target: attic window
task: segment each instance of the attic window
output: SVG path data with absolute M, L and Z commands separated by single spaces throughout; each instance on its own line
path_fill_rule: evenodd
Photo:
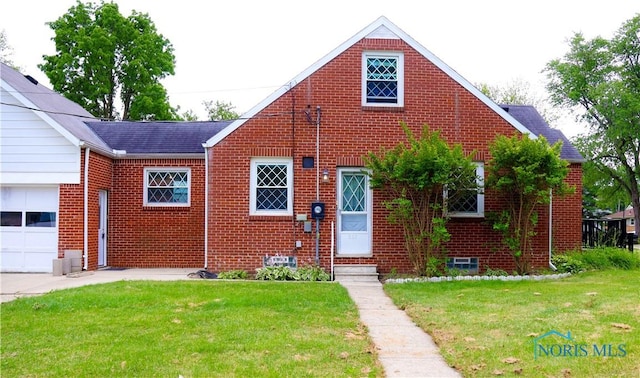
M 399 53 L 391 53 L 387 52 L 379 53 L 369 52 L 363 54 L 363 65 L 362 70 L 363 74 L 362 83 L 362 106 L 403 106 L 404 99 L 403 92 L 403 55 Z

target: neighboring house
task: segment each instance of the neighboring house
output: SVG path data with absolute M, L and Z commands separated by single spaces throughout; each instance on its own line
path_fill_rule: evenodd
M 625 220 L 626 229 L 626 233 L 631 234 L 635 234 L 635 215 L 633 207 L 630 204 L 625 210 L 614 213 L 608 215 L 603 219 L 612 220 Z
M 460 143 L 476 162 L 478 175 L 485 177 L 485 165 L 490 158 L 488 146 L 497 135 L 529 134 L 533 138 L 543 134 L 550 142 L 564 141 L 562 156 L 570 162 L 569 183 L 576 187 L 576 194 L 553 200 L 552 205 L 541 209 L 534 245 L 536 253 L 534 267 L 547 268 L 551 249 L 560 251 L 581 246 L 581 157 L 560 132 L 549 127 L 532 106 L 497 105 L 386 18 L 381 17 L 290 81 L 235 122 L 109 122 L 71 117 L 80 124 L 46 123 L 48 111 L 61 112 L 46 102 L 37 103 L 28 97 L 39 87 L 14 71 L 5 78 L 6 65 L 2 67 L 2 195 L 17 190 L 27 194 L 34 184 L 51 189 L 51 212 L 57 212 L 57 249 L 42 259 L 38 269 L 45 271 L 50 260 L 70 249 L 84 250 L 86 270 L 102 266 L 139 267 L 204 267 L 213 271 L 240 269 L 251 271 L 263 265 L 264 256 L 295 256 L 299 266 L 318 263 L 327 270 L 334 265 L 359 264 L 375 266 L 380 273 L 411 271 L 400 229 L 386 221 L 387 211 L 382 202 L 389 197 L 370 190 L 362 158 L 367 152 L 393 146 L 407 139 L 398 123 L 405 121 L 416 134 L 427 124 L 451 143 Z M 488 189 L 455 208 L 448 227 L 452 236 L 447 245 L 451 266 L 479 272 L 488 266 L 513 271 L 512 257 L 499 244 L 499 237 L 486 221 L 486 213 L 502 209 L 503 201 Z M 31 158 L 32 134 L 21 131 L 33 122 L 27 120 L 5 125 L 5 116 L 16 109 L 3 104 L 9 100 L 23 107 L 16 108 L 63 142 L 73 157 L 73 173 L 67 181 L 54 176 L 45 180 L 12 178 L 10 172 L 23 172 L 22 165 L 5 163 L 5 147 L 13 143 L 20 156 Z M 4 196 L 2 233 L 30 231 L 27 223 L 3 226 L 17 212 L 28 218 L 29 207 L 5 207 Z M 36 270 L 23 262 L 20 268 L 5 266 L 5 248 L 3 240 L 2 270 Z M 314 220 L 312 204 L 322 212 L 322 220 Z M 67 103 L 62 97 L 46 89 L 49 97 Z M 88 116 L 80 108 L 62 112 Z M 9 141 L 9 128 L 21 138 Z M 57 161 L 48 156 L 40 156 L 41 163 Z

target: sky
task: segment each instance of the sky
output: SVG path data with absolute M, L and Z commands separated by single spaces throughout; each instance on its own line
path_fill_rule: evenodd
M 568 40 L 578 31 L 588 38 L 599 36 L 610 38 L 624 22 L 640 12 L 640 0 L 547 0 L 527 1 L 501 0 L 458 0 L 436 1 L 410 0 L 378 1 L 343 0 L 305 1 L 283 0 L 238 0 L 216 1 L 194 0 L 167 1 L 143 0 L 114 0 L 123 16 L 129 16 L 132 10 L 148 14 L 159 32 L 172 43 L 176 60 L 175 75 L 162 79 L 171 104 L 180 106 L 181 111 L 192 110 L 203 120 L 206 116 L 203 101 L 220 101 L 232 104 L 238 114 L 247 111 L 307 68 L 381 16 L 383 15 L 473 84 L 485 83 L 494 86 L 504 87 L 515 81 L 527 82 L 535 97 L 546 97 L 544 67 L 549 61 L 562 57 L 568 50 Z M 0 8 L 0 30 L 4 29 L 8 44 L 13 48 L 12 61 L 25 72 L 50 88 L 47 77 L 36 65 L 43 63 L 42 55 L 54 55 L 53 31 L 45 24 L 60 18 L 77 0 L 19 0 L 5 2 Z M 569 138 L 585 131 L 571 116 L 565 116 L 556 126 Z

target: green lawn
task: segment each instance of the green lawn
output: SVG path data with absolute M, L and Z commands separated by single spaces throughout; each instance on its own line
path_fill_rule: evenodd
M 555 281 L 462 281 L 431 283 L 386 284 L 385 291 L 391 296 L 398 307 L 403 308 L 416 323 L 434 337 L 448 363 L 467 376 L 586 377 L 640 377 L 640 270 L 609 270 L 599 272 L 583 273 Z M 556 331 L 564 335 L 570 331 L 572 342 L 555 335 L 543 337 L 548 331 Z M 538 346 L 536 359 L 533 351 Z
M 19 299 L 1 304 L 1 377 L 87 376 L 184 377 L 342 377 L 383 376 L 382 370 L 370 340 L 360 324 L 356 308 L 343 287 L 333 283 L 186 281 L 167 282 L 126 281 L 59 291 L 37 297 Z

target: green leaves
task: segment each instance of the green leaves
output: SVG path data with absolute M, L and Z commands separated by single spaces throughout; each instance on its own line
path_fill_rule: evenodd
M 567 162 L 560 158 L 561 142 L 550 147 L 544 136 L 534 140 L 525 135 L 515 137 L 498 136 L 489 148 L 492 156 L 488 170 L 487 187 L 501 193 L 506 200 L 508 209 L 491 217 L 493 229 L 503 234 L 503 242 L 513 257 L 519 274 L 529 273 L 529 266 L 533 251 L 531 239 L 535 234 L 535 227 L 538 221 L 537 209 L 539 205 L 549 204 L 551 191 L 558 196 L 572 193 L 574 189 L 564 181 L 569 171 Z
M 425 125 L 419 139 L 415 138 L 412 132 L 406 124 L 400 123 L 407 137 L 407 143 L 401 143 L 390 149 L 382 147 L 378 153 L 370 153 L 363 158 L 370 173 L 370 184 L 373 189 L 388 191 L 392 198 L 384 203 L 389 212 L 388 219 L 391 223 L 403 226 L 405 245 L 416 274 L 433 274 L 432 269 L 427 269 L 431 258 L 442 258 L 442 245 L 451 238 L 446 228 L 447 217 L 446 206 L 446 190 L 453 194 L 455 191 L 476 189 L 476 180 L 465 180 L 460 178 L 467 177 L 475 178 L 475 166 L 470 157 L 465 155 L 460 145 L 450 147 L 438 132 L 432 131 Z
M 108 119 L 131 119 L 138 120 L 161 119 L 176 119 L 175 110 L 170 107 L 166 91 L 159 80 L 174 72 L 175 60 L 171 43 L 157 32 L 154 24 L 146 14 L 134 12 L 128 17 L 123 17 L 115 3 L 84 4 L 79 1 L 67 13 L 49 24 L 55 35 L 56 55 L 43 56 L 45 63 L 38 66 L 45 72 L 55 90 L 81 105 L 95 116 Z M 122 104 L 122 111 L 116 110 L 118 98 Z

